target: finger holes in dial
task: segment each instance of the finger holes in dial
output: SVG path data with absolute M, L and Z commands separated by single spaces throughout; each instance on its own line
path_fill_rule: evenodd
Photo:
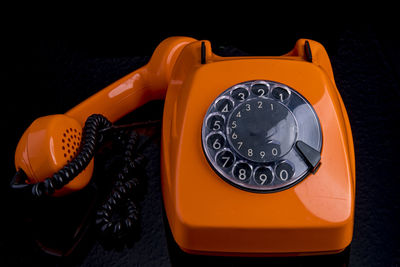
M 252 166 L 249 164 L 243 161 L 238 161 L 234 166 L 232 172 L 233 176 L 238 180 L 244 183 L 248 183 L 250 179 L 252 172 Z
M 202 131 L 202 143 L 204 152 L 208 161 L 219 175 L 230 183 L 238 188 L 259 193 L 275 192 L 289 188 L 307 176 L 304 170 L 303 165 L 292 152 L 294 142 L 304 130 L 303 124 L 297 124 L 297 120 L 304 117 L 303 113 L 307 113 L 306 118 L 315 119 L 315 113 L 309 103 L 295 90 L 284 84 L 268 80 L 251 80 L 239 83 L 225 90 L 211 103 L 204 117 Z M 316 129 L 311 133 L 320 133 L 318 121 L 314 120 L 318 123 L 307 123 L 307 129 Z M 307 139 L 307 135 L 301 137 Z M 312 131 L 307 130 L 306 134 Z
M 259 185 L 268 185 L 272 183 L 274 177 L 273 172 L 270 168 L 265 166 L 257 167 L 254 173 L 254 181 Z
M 234 99 L 239 101 L 243 101 L 248 98 L 249 94 L 249 92 L 246 87 L 237 87 L 236 89 L 232 90 L 231 95 Z
M 218 114 L 219 113 L 213 113 L 212 115 L 211 113 L 207 120 L 207 126 L 210 130 L 215 131 L 219 131 L 223 130 L 225 121 L 223 116 Z
M 217 151 L 221 149 L 225 146 L 225 137 L 220 133 L 211 133 L 207 138 L 207 144 L 208 148 L 213 149 L 211 150 Z
M 272 93 L 271 94 L 273 98 L 277 100 L 282 102 L 286 101 L 289 97 L 290 96 L 290 92 L 286 89 L 278 86 L 272 89 Z
M 216 109 L 223 114 L 226 113 L 228 113 L 233 109 L 234 105 L 233 101 L 230 98 L 226 97 L 221 97 L 215 104 Z
M 275 173 L 277 178 L 278 178 L 282 181 L 286 181 L 292 178 L 294 174 L 295 171 L 293 166 L 292 165 L 292 164 L 287 161 L 283 161 L 279 163 L 278 163 L 275 169 Z
M 216 159 L 216 162 L 219 167 L 227 169 L 231 167 L 233 164 L 235 160 L 235 156 L 234 155 L 231 151 L 227 150 L 223 150 L 223 151 L 218 152 L 215 159 Z
M 254 95 L 259 96 L 267 96 L 269 91 L 269 85 L 266 83 L 256 82 L 258 83 L 254 83 L 251 87 L 251 91 Z

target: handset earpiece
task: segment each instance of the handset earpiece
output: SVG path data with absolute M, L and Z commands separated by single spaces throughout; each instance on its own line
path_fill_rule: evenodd
M 154 52 L 148 64 L 138 69 L 93 95 L 64 114 L 52 115 L 41 117 L 35 120 L 24 133 L 17 146 L 15 156 L 15 166 L 18 172 L 11 185 L 19 188 L 21 183 L 32 186 L 32 193 L 37 195 L 46 194 L 60 196 L 76 191 L 86 186 L 90 180 L 93 170 L 93 157 L 92 153 L 96 144 L 95 127 L 108 127 L 115 121 L 137 108 L 152 100 L 164 99 L 170 78 L 172 69 L 183 47 L 197 40 L 187 37 L 171 37 L 160 43 Z M 69 165 L 70 169 L 65 168 Z

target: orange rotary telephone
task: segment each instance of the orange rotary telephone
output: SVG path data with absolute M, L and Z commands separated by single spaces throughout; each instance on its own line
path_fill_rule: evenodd
M 174 240 L 183 251 L 193 254 L 260 256 L 288 256 L 339 253 L 351 244 L 353 230 L 355 187 L 355 159 L 351 130 L 346 110 L 336 87 L 330 61 L 324 47 L 316 41 L 299 39 L 293 50 L 283 56 L 259 57 L 221 57 L 213 54 L 210 42 L 184 37 L 172 37 L 163 41 L 156 49 L 149 63 L 100 91 L 64 114 L 41 117 L 33 122 L 23 135 L 16 149 L 15 164 L 18 173 L 12 182 L 12 187 L 22 189 L 37 197 L 48 195 L 60 197 L 84 188 L 91 179 L 95 160 L 94 153 L 99 137 L 98 130 L 112 127 L 112 123 L 151 100 L 165 99 L 162 128 L 161 181 L 166 214 Z

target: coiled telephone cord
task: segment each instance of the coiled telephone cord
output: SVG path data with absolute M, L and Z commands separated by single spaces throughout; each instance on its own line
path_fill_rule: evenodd
M 141 154 L 135 153 L 138 139 L 138 135 L 135 131 L 131 131 L 125 143 L 122 167 L 115 177 L 113 188 L 97 211 L 95 222 L 103 238 L 115 240 L 121 239 L 129 233 L 138 222 L 138 210 L 133 197 L 134 189 L 139 186 L 139 182 L 144 174 L 143 169 L 144 158 Z M 76 157 L 69 162 L 61 169 L 50 177 L 41 182 L 34 184 L 25 184 L 26 176 L 23 170 L 19 170 L 11 182 L 11 188 L 26 192 L 35 198 L 40 198 L 52 195 L 56 189 L 60 189 L 71 181 L 82 171 L 86 168 L 94 156 L 96 149 L 100 143 L 102 138 L 101 132 L 108 129 L 112 128 L 112 123 L 106 118 L 99 114 L 92 114 L 86 121 L 83 130 L 81 146 Z M 123 137 L 119 136 L 120 140 Z

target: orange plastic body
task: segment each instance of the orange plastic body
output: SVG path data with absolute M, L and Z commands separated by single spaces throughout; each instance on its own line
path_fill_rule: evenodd
M 183 47 L 197 40 L 187 37 L 171 37 L 160 43 L 154 52 L 148 64 L 136 70 L 105 88 L 70 110 L 65 114 L 74 118 L 80 122 L 82 126 L 86 120 L 90 115 L 95 113 L 102 114 L 112 122 L 114 122 L 130 112 L 152 100 L 164 99 L 172 71 Z
M 183 250 L 190 253 L 233 255 L 260 255 L 264 256 L 289 255 L 326 254 L 340 252 L 350 244 L 353 230 L 355 187 L 355 161 L 351 129 L 345 108 L 335 84 L 332 70 L 328 56 L 323 46 L 316 42 L 309 40 L 312 56 L 312 62 L 305 61 L 304 39 L 299 40 L 293 50 L 286 55 L 274 57 L 220 57 L 212 53 L 210 43 L 205 41 L 205 64 L 201 64 L 201 41 L 183 37 L 172 37 L 162 42 L 147 65 L 135 71 L 89 98 L 60 117 L 50 117 L 39 122 L 35 121 L 21 139 L 16 152 L 16 168 L 22 168 L 28 175 L 31 182 L 37 182 L 54 172 L 63 164 L 58 158 L 68 159 L 62 153 L 62 141 L 56 140 L 69 125 L 82 126 L 87 117 L 94 113 L 104 114 L 110 121 L 115 121 L 131 111 L 151 100 L 165 98 L 162 138 L 161 169 L 162 189 L 166 213 L 174 239 Z M 221 179 L 210 166 L 202 150 L 201 133 L 203 119 L 209 106 L 220 93 L 235 84 L 249 80 L 269 80 L 283 83 L 300 92 L 312 105 L 318 115 L 322 127 L 323 141 L 321 166 L 315 175 L 310 175 L 297 185 L 279 192 L 264 194 L 247 192 L 232 186 Z M 72 191 L 85 187 L 92 172 L 87 169 L 88 176 L 79 176 L 62 190 Z M 57 129 L 52 124 L 64 124 Z M 52 149 L 61 150 L 52 154 Z
M 169 82 L 171 73 L 180 52 L 184 46 L 196 40 L 188 37 L 171 37 L 160 43 L 148 64 L 136 70 L 105 88 L 62 115 L 54 115 L 42 117 L 34 121 L 22 136 L 17 146 L 15 156 L 15 166 L 17 170 L 23 169 L 28 178 L 28 183 L 36 183 L 44 180 L 62 168 L 75 154 L 79 146 L 72 147 L 74 140 L 67 132 L 69 128 L 74 129 L 80 134 L 87 118 L 92 114 L 102 114 L 113 122 L 149 101 L 157 99 L 163 99 Z M 81 189 L 87 185 L 91 177 L 94 164 L 92 160 L 86 169 L 69 183 L 55 192 L 54 196 L 61 196 Z M 64 138 L 64 134 L 68 135 Z
M 163 124 L 161 167 L 162 175 L 162 188 L 166 212 L 173 236 L 178 245 L 186 252 L 203 254 L 285 256 L 293 255 L 326 254 L 339 252 L 346 248 L 352 240 L 355 190 L 355 163 L 352 137 L 349 121 L 342 101 L 335 84 L 329 59 L 323 46 L 316 42 L 309 40 L 313 58 L 312 62 L 306 61 L 304 53 L 304 40 L 299 40 L 293 50 L 286 55 L 279 57 L 240 57 L 226 58 L 217 56 L 212 53 L 210 43 L 206 41 L 206 64 L 201 64 L 200 52 L 201 42 L 194 42 L 184 48 L 178 60 L 169 85 L 165 102 Z M 202 122 L 209 106 L 221 92 L 235 84 L 251 80 L 269 80 L 283 83 L 297 90 L 311 103 L 319 117 L 323 134 L 322 165 L 315 175 L 310 175 L 297 185 L 280 192 L 264 194 L 248 192 L 237 188 L 222 180 L 210 166 L 202 150 L 201 137 Z
M 52 115 L 39 118 L 33 122 L 23 135 L 17 147 L 15 155 L 15 162 L 17 169 L 21 168 L 25 171 L 30 183 L 36 183 L 42 181 L 46 178 L 51 176 L 69 162 L 76 155 L 81 141 L 82 127 L 76 120 L 64 115 Z M 83 172 L 81 172 L 78 179 L 73 180 L 60 190 L 55 193 L 56 196 L 64 195 L 80 189 L 87 185 L 91 178 L 93 169 L 93 159 Z

